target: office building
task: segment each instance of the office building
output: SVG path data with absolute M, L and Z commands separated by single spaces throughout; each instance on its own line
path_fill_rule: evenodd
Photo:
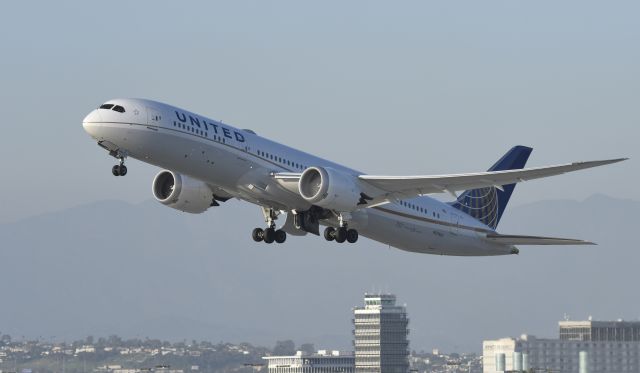
M 506 338 L 495 340 L 487 340 L 483 342 L 483 373 L 489 373 L 516 371 L 527 371 L 531 370 L 576 373 L 640 372 L 640 339 L 638 333 L 640 329 L 640 322 L 608 321 L 589 321 L 559 321 L 559 339 L 538 338 L 528 335 L 523 335 L 519 338 Z
M 364 307 L 358 307 L 354 309 L 354 327 L 355 373 L 407 373 L 409 369 L 409 361 L 408 320 L 405 307 L 396 305 L 396 296 L 389 294 L 365 294 Z

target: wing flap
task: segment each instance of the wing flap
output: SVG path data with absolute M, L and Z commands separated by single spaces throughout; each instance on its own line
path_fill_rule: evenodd
M 596 245 L 595 243 L 577 239 L 573 239 L 537 236 L 517 235 L 487 234 L 486 239 L 489 241 L 507 245 Z

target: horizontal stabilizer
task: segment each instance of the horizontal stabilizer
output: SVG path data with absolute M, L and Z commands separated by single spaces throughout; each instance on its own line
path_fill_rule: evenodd
M 487 234 L 486 239 L 490 241 L 506 245 L 595 245 L 595 243 L 577 239 L 572 239 L 548 237 L 517 235 Z

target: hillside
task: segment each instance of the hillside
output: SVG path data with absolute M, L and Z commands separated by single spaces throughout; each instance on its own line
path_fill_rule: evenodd
M 285 245 L 254 244 L 250 237 L 250 229 L 263 223 L 258 208 L 232 200 L 202 215 L 186 215 L 151 201 L 136 205 L 115 201 L 104 201 L 0 225 L 0 279 L 1 287 L 0 330 L 17 336 L 55 336 L 72 340 L 90 335 L 104 336 L 116 333 L 125 337 L 220 340 L 268 345 L 283 339 L 315 343 L 317 347 L 351 348 L 351 307 L 361 304 L 364 291 L 392 291 L 409 308 L 412 349 L 430 349 L 479 351 L 482 339 L 529 333 L 554 337 L 557 323 L 565 312 L 577 319 L 593 315 L 596 319 L 638 318 L 640 301 L 635 295 L 639 252 L 633 233 L 637 230 L 640 202 L 597 195 L 582 201 L 545 201 L 507 209 L 500 232 L 566 236 L 597 241 L 598 247 L 522 247 L 520 256 L 481 258 L 444 257 L 406 253 L 363 238 L 357 245 L 337 245 L 316 237 L 290 237 Z

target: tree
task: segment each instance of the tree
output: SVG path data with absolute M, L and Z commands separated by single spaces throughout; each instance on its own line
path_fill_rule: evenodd
M 295 343 L 291 340 L 286 340 L 284 341 L 277 341 L 275 346 L 273 350 L 273 354 L 275 355 L 286 356 L 294 355 L 295 353 L 296 348 L 295 347 Z
M 115 335 L 112 335 L 108 337 L 107 343 L 108 345 L 113 347 L 117 347 L 121 346 L 122 342 L 122 340 L 119 336 Z
M 316 352 L 314 344 L 310 343 L 303 343 L 300 347 L 299 349 L 304 352 L 308 354 L 312 354 Z

